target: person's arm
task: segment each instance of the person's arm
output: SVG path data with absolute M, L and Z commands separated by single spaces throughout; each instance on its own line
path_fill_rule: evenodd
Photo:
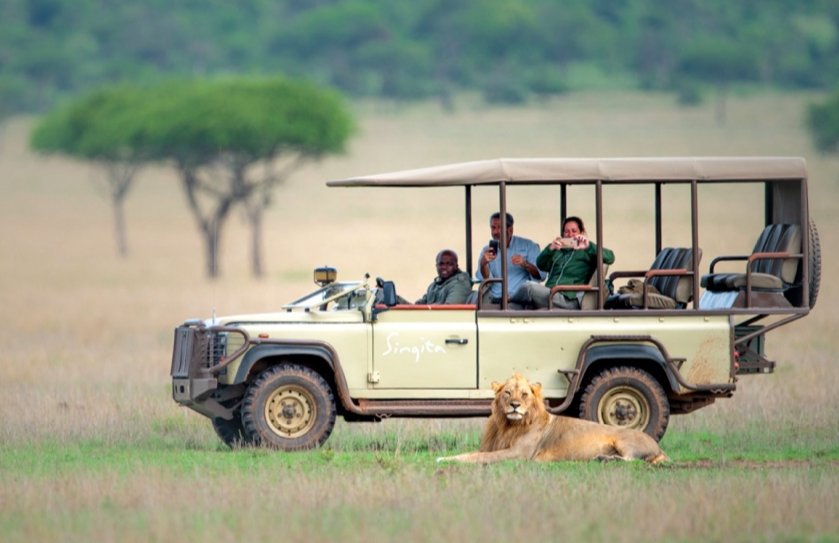
M 538 267 L 533 263 L 525 259 L 523 266 L 527 271 L 533 279 L 540 281 L 544 279 L 544 272 L 538 269 Z
M 615 259 L 614 252 L 604 247 L 602 251 L 604 264 L 610 265 L 614 263 Z M 596 243 L 590 241 L 589 246 L 585 249 L 590 258 L 591 258 L 592 262 L 596 261 L 597 253 L 597 247 Z
M 460 304 L 465 303 L 471 292 L 471 281 L 468 275 L 464 272 L 454 278 L 443 302 L 445 304 Z
M 477 280 L 483 281 L 485 277 L 489 277 L 488 263 L 486 265 L 483 261 L 484 252 L 486 251 L 488 247 L 485 247 L 481 252 L 479 256 L 479 265 L 476 271 L 475 275 Z
M 546 272 L 550 270 L 555 252 L 556 252 L 549 247 L 551 246 L 546 246 L 541 252 L 536 259 L 536 264 L 539 269 Z
M 602 250 L 603 258 L 603 262 L 610 265 L 614 263 L 615 261 L 615 257 L 614 252 L 604 247 Z
M 526 267 L 532 278 L 540 282 L 546 278 L 547 273 L 541 270 L 536 263 L 540 255 L 539 246 L 534 242 L 530 243 L 525 253 Z
M 434 283 L 432 281 L 432 285 L 428 288 L 426 293 L 418 300 L 415 303 L 415 305 L 423 305 L 427 304 L 428 296 L 431 289 L 433 287 Z

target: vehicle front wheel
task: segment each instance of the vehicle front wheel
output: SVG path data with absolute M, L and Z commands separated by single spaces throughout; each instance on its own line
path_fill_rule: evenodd
M 662 438 L 668 425 L 670 412 L 669 403 L 664 390 L 658 381 L 646 371 L 633 367 L 622 366 L 606 369 L 594 376 L 585 388 L 580 400 L 579 418 L 621 427 L 637 429 L 643 431 L 658 441 Z
M 280 450 L 293 451 L 314 448 L 323 444 L 332 432 L 336 418 L 336 410 L 333 393 L 324 379 L 311 369 L 295 364 L 283 363 L 261 373 L 247 390 L 242 407 L 242 419 L 246 432 L 255 445 L 263 445 Z
M 245 430 L 241 418 L 238 413 L 231 420 L 227 420 L 219 417 L 213 418 L 211 422 L 214 430 L 219 438 L 228 446 L 232 448 L 248 445 L 251 441 Z

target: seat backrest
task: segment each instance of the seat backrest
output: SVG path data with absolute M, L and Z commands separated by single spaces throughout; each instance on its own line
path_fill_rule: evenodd
M 693 289 L 693 276 L 655 276 L 647 282 L 658 289 L 661 294 L 671 298 L 682 304 L 686 304 L 692 299 Z M 693 272 L 692 248 L 667 248 L 663 249 L 656 258 L 650 269 L 655 270 L 668 270 L 685 269 Z M 703 255 L 699 249 L 699 259 Z
M 752 253 L 769 252 L 778 252 L 801 253 L 801 230 L 798 225 L 790 224 L 771 224 L 766 227 L 759 237 Z M 797 272 L 799 259 L 790 258 L 788 259 L 766 259 L 754 261 L 751 265 L 752 272 L 769 274 L 779 277 L 786 283 L 793 283 Z
M 580 301 L 580 310 L 592 310 L 597 309 L 597 291 L 579 291 L 582 293 L 582 297 Z M 587 284 L 594 287 L 598 286 L 599 276 L 597 272 L 595 271 Z M 603 277 L 606 277 L 610 265 L 603 263 Z M 604 294 L 604 300 L 610 294 L 606 291 Z

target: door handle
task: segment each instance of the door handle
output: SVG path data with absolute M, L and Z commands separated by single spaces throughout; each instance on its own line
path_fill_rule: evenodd
M 468 343 L 468 339 L 458 338 L 454 339 L 446 339 L 445 342 L 447 344 L 453 344 L 464 345 Z

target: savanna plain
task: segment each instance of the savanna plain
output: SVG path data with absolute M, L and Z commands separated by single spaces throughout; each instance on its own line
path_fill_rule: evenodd
M 100 195 L 101 173 L 87 164 L 29 153 L 26 143 L 33 119 L 13 119 L 0 129 L 0 369 L 0 541 L 390 541 L 839 541 L 839 380 L 837 368 L 839 312 L 833 272 L 839 264 L 839 159 L 816 155 L 803 126 L 803 110 L 813 95 L 766 94 L 731 97 L 725 126 L 715 123 L 712 103 L 686 110 L 665 94 L 573 94 L 526 108 L 484 109 L 464 100 L 452 115 L 433 105 L 354 104 L 360 130 L 345 154 L 302 169 L 279 188 L 265 219 L 265 277 L 251 279 L 247 223 L 236 213 L 222 231 L 221 279 L 206 280 L 201 241 L 174 172 L 164 164 L 141 171 L 126 206 L 129 257 L 118 258 L 108 202 Z M 327 189 L 325 180 L 476 159 L 515 157 L 696 156 L 802 155 L 809 163 L 811 213 L 822 235 L 823 279 L 819 301 L 811 315 L 769 334 L 766 353 L 779 364 L 775 374 L 740 378 L 735 395 L 690 415 L 673 417 L 661 446 L 675 462 L 662 468 L 635 463 L 506 463 L 490 466 L 437 466 L 435 457 L 477 448 L 483 420 L 387 420 L 378 424 L 339 424 L 323 449 L 291 454 L 251 448 L 230 450 L 217 439 L 208 420 L 172 402 L 169 375 L 173 328 L 187 318 L 272 310 L 312 289 L 311 268 L 327 264 L 337 267 L 341 279 L 387 276 L 407 299 L 418 298 L 434 275 L 434 255 L 445 246 L 465 254 L 462 192 L 455 189 Z M 762 195 L 714 188 L 701 193 L 703 271 L 714 255 L 748 253 L 762 227 Z M 653 259 L 652 190 L 605 190 L 604 240 L 623 269 L 645 269 Z M 557 232 L 557 194 L 543 189 L 522 189 L 509 195 L 508 207 L 516 216 L 516 233 L 545 245 Z M 688 244 L 687 193 L 665 186 L 665 244 Z M 475 243 L 489 238 L 486 219 L 498 204 L 495 190 L 475 190 Z M 592 191 L 569 191 L 569 210 L 593 221 Z

